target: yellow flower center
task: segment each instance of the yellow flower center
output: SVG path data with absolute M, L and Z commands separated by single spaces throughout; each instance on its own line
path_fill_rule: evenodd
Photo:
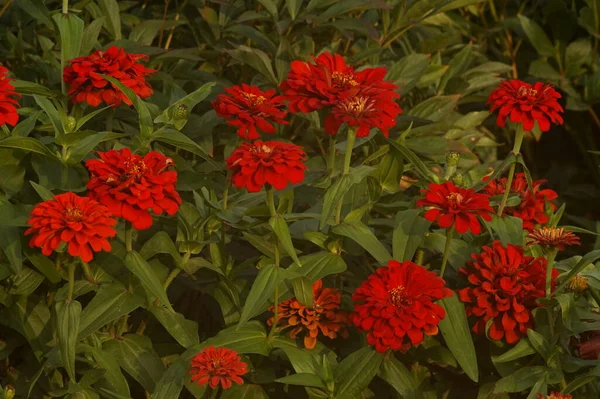
M 517 92 L 518 96 L 536 96 L 538 92 L 538 91 L 532 88 L 528 88 L 524 86 L 521 86 Z
M 373 106 L 372 102 L 368 97 L 361 96 L 355 97 L 348 100 L 340 104 L 340 106 L 344 113 L 357 117 L 366 112 L 371 110 Z
M 146 171 L 146 166 L 144 162 L 143 161 L 139 161 L 135 162 L 136 161 L 127 160 L 129 161 L 125 161 L 125 167 L 126 173 L 124 176 L 120 176 L 122 180 L 127 180 L 128 177 L 132 176 L 136 176 L 142 174 Z
M 332 77 L 333 82 L 335 85 L 342 86 L 348 85 L 352 86 L 356 86 L 359 84 L 353 78 L 353 74 L 346 74 L 339 72 L 333 72 Z
M 75 207 L 68 207 L 65 212 L 65 216 L 69 219 L 73 221 L 81 221 L 83 218 L 83 213 L 79 208 Z
M 396 306 L 401 306 L 405 304 L 407 300 L 407 299 L 405 291 L 405 287 L 404 287 L 400 285 L 389 291 L 390 297 L 391 302 Z
M 263 96 L 259 96 L 251 93 L 243 92 L 242 91 L 241 95 L 245 98 L 248 103 L 249 106 L 253 107 L 257 107 L 263 104 L 266 100 L 267 99 Z
M 273 150 L 273 148 L 265 144 L 261 145 L 252 147 L 250 151 L 254 153 L 263 154 L 270 154 Z
M 464 197 L 459 193 L 455 192 L 456 193 L 450 193 L 446 198 L 447 201 L 453 203 L 461 203 Z
M 577 294 L 583 294 L 588 288 L 588 279 L 584 277 L 580 276 L 575 276 L 575 277 L 571 279 L 567 285 L 568 290 Z

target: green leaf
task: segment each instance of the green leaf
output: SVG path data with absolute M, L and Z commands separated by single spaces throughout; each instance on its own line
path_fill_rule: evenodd
M 153 141 L 157 141 L 172 145 L 190 152 L 199 156 L 208 162 L 213 166 L 220 169 L 222 167 L 215 162 L 201 146 L 184 134 L 176 130 L 167 128 L 161 128 L 154 133 L 151 138 Z
M 114 390 L 120 395 L 126 397 L 130 397 L 130 393 L 128 383 L 119 366 L 119 362 L 116 358 L 106 351 L 86 345 L 84 345 L 83 348 L 85 352 L 91 355 L 97 367 L 106 371 L 103 377 Z
M 421 211 L 418 209 L 410 209 L 398 212 L 395 219 L 397 224 L 393 231 L 392 241 L 393 249 L 393 258 L 401 262 L 412 259 L 417 249 L 424 239 L 424 235 L 429 229 L 432 223 L 419 216 Z
M 12 131 L 12 136 L 19 137 L 27 137 L 35 127 L 37 121 L 39 117 L 44 111 L 37 111 L 15 126 Z
M 416 154 L 403 144 L 401 144 L 393 140 L 387 139 L 387 142 L 394 148 L 401 153 L 403 157 L 413 165 L 416 169 L 415 171 L 428 182 L 436 182 L 440 179 L 426 166 Z
M 359 221 L 355 221 L 351 222 L 345 222 L 332 228 L 333 233 L 343 236 L 349 237 L 371 254 L 381 265 L 386 264 L 392 258 L 387 250 L 371 230 L 365 225 Z
M 123 135 L 109 132 L 104 132 L 102 133 L 95 133 L 77 141 L 77 143 L 68 149 L 66 162 L 71 165 L 77 165 L 97 147 L 100 143 L 111 140 L 115 140 L 123 137 Z
M 531 344 L 540 355 L 547 361 L 550 357 L 553 351 L 553 346 L 547 338 L 543 335 L 531 329 L 527 329 L 527 335 Z
M 327 191 L 324 198 L 323 208 L 321 212 L 320 226 L 319 229 L 323 229 L 334 211 L 339 201 L 342 201 L 345 195 L 350 189 L 354 185 L 359 183 L 373 171 L 373 167 L 363 165 L 356 168 L 352 168 L 350 174 L 341 176 Z
M 274 20 L 278 20 L 278 13 L 277 4 L 273 1 L 275 0 L 256 0 L 261 4 L 262 4 L 269 13 L 273 16 Z
M 299 374 L 294 374 L 274 380 L 277 382 L 285 384 L 294 385 L 314 387 L 326 390 L 327 388 L 321 379 L 321 378 L 316 375 L 308 373 L 297 373 Z
M 536 353 L 536 351 L 529 341 L 528 339 L 522 338 L 519 342 L 510 349 L 502 354 L 491 358 L 494 363 L 501 363 L 510 362 Z
M 105 22 L 105 17 L 101 17 L 92 21 L 85 29 L 82 36 L 79 56 L 86 56 L 90 54 L 98 41 L 98 37 L 101 30 Z
M 44 201 L 50 200 L 54 198 L 54 194 L 49 190 L 42 186 L 32 181 L 30 181 L 30 183 L 34 189 L 38 194 L 40 198 Z
M 163 111 L 164 112 L 153 121 L 156 123 L 163 123 L 173 125 L 177 130 L 181 130 L 187 122 L 189 118 L 176 118 L 176 112 L 179 107 L 186 107 L 187 112 L 191 113 L 192 109 L 199 103 L 203 101 L 211 92 L 212 87 L 217 83 L 215 82 L 209 82 L 199 88 L 173 104 Z
M 40 272 L 46 276 L 50 282 L 56 284 L 62 281 L 62 278 L 59 272 L 56 268 L 54 263 L 47 257 L 41 254 L 40 252 L 31 250 L 25 250 L 24 254 L 31 264 L 37 268 Z
M 522 246 L 524 237 L 522 223 L 522 219 L 511 216 L 498 217 L 494 214 L 491 222 L 486 222 L 497 236 L 497 237 L 505 246 L 509 244 Z
M 300 276 L 293 279 L 292 284 L 294 296 L 299 302 L 301 304 L 307 307 L 313 307 L 313 293 L 312 284 L 311 280 L 304 276 Z
M 446 86 L 449 80 L 456 76 L 458 76 L 466 70 L 472 59 L 473 49 L 473 45 L 469 44 L 463 47 L 452 59 L 448 64 L 448 68 L 446 72 L 442 77 L 438 89 L 438 93 L 443 93 Z
M 42 155 L 53 158 L 57 158 L 52 152 L 52 151 L 39 141 L 33 138 L 27 137 L 14 137 L 10 136 L 0 140 L 0 148 L 14 148 L 24 150 L 24 151 L 36 153 Z
M 284 279 L 284 274 L 281 269 L 273 264 L 267 264 L 261 268 L 256 278 L 253 283 L 243 308 L 237 328 L 241 328 L 252 317 L 266 310 L 265 305 L 268 299 L 272 297 L 275 290 Z
M 79 335 L 80 340 L 85 338 L 110 322 L 117 320 L 133 311 L 144 304 L 144 299 L 130 291 L 122 284 L 117 281 L 107 285 L 102 285 L 96 294 L 83 310 L 81 317 Z
M 394 81 L 400 88 L 401 94 L 405 94 L 415 87 L 419 79 L 426 71 L 431 61 L 431 56 L 426 54 L 416 54 L 410 54 L 402 58 L 390 67 L 386 75 L 386 80 Z
M 34 18 L 38 22 L 45 24 L 48 29 L 54 30 L 54 26 L 50 17 L 50 13 L 43 0 L 19 0 L 15 3 L 28 14 Z
M 55 93 L 46 87 L 42 85 L 35 83 L 27 81 L 20 80 L 12 80 L 11 83 L 15 88 L 18 93 L 24 95 L 29 95 L 33 96 L 37 95 L 45 97 L 54 97 Z
M 198 328 L 198 323 L 187 319 L 181 313 L 171 312 L 162 307 L 150 306 L 150 310 L 152 313 L 166 329 L 172 337 L 176 339 L 179 344 L 185 348 L 188 348 L 199 343 Z
M 534 366 L 532 367 L 526 367 L 519 369 L 512 374 L 497 381 L 494 390 L 495 393 L 514 392 L 520 392 L 532 387 L 546 372 L 546 367 L 542 366 Z
M 298 14 L 303 3 L 303 1 L 301 0 L 286 0 L 286 6 L 292 20 L 295 20 Z
M 278 81 L 275 75 L 270 58 L 267 54 L 260 50 L 241 45 L 234 50 L 225 50 L 231 57 L 243 64 L 248 65 L 262 74 L 274 84 L 278 84 Z
M 10 263 L 11 271 L 15 274 L 19 273 L 22 269 L 23 265 L 23 255 L 21 241 L 22 232 L 16 227 L 0 224 L 0 247 Z M 0 203 L 0 221 L 14 220 L 17 214 L 13 205 L 9 202 Z
M 106 17 L 104 21 L 104 26 L 107 30 L 113 37 L 114 40 L 122 40 L 121 29 L 121 23 L 119 5 L 116 0 L 98 0 L 98 4 L 102 10 L 102 14 Z
M 457 295 L 453 293 L 451 297 L 445 298 L 437 302 L 446 312 L 445 318 L 440 321 L 439 327 L 448 347 L 461 367 L 465 372 L 473 381 L 478 382 L 479 377 L 478 372 L 477 357 L 463 303 L 458 299 Z
M 418 104 L 409 110 L 406 114 L 408 116 L 416 117 L 432 121 L 438 121 L 443 118 L 447 117 L 456 106 L 461 95 L 448 95 L 446 96 L 437 96 L 429 98 Z
M 77 120 L 75 131 L 79 130 L 84 125 L 90 120 L 97 115 L 106 110 L 110 108 L 112 108 L 112 106 L 107 106 L 93 111 L 83 116 Z
M 291 256 L 295 263 L 297 263 L 301 266 L 299 259 L 294 248 L 289 229 L 285 220 L 282 216 L 278 214 L 270 218 L 269 223 L 275 234 L 285 250 Z
M 79 329 L 81 309 L 81 304 L 77 301 L 69 302 L 57 302 L 55 306 L 56 314 L 56 321 L 58 342 L 61 354 L 62 362 L 68 374 L 71 381 L 75 382 L 75 361 L 77 338 Z
M 220 396 L 220 399 L 269 399 L 269 397 L 262 387 L 258 385 L 252 384 L 248 384 L 244 383 L 243 385 L 234 385 L 230 388 L 223 390 Z
M 182 259 L 180 254 L 168 233 L 164 231 L 160 231 L 145 242 L 139 252 L 142 257 L 147 260 L 158 254 L 167 254 L 172 257 L 177 267 L 181 266 Z
M 573 321 L 580 321 L 576 309 L 575 298 L 573 293 L 567 293 L 565 294 L 560 294 L 555 297 L 559 304 L 560 304 L 562 317 L 562 321 L 565 327 L 570 330 L 573 330 Z
M 171 311 L 174 312 L 166 293 L 158 277 L 153 270 L 138 252 L 133 251 L 126 254 L 124 260 L 125 265 L 135 276 L 139 278 L 145 288 L 151 293 L 158 298 L 159 301 Z
M 84 22 L 76 15 L 72 13 L 66 14 L 58 13 L 53 15 L 53 19 L 56 23 L 59 29 L 61 41 L 61 66 L 63 70 L 69 61 L 79 56 L 84 27 Z
M 163 364 L 160 358 L 152 346 L 152 341 L 147 336 L 135 334 L 128 334 L 121 339 L 108 341 L 103 345 L 103 349 L 116 359 L 121 367 L 132 377 L 141 384 L 144 389 L 149 392 L 153 392 L 157 381 L 159 380 L 165 369 Z
M 59 137 L 65 133 L 61 119 L 60 114 L 55 104 L 52 103 L 49 99 L 42 96 L 37 95 L 33 95 L 34 100 L 47 115 L 54 128 L 55 136 Z
M 398 151 L 394 150 L 390 151 L 380 160 L 374 175 L 378 180 L 382 190 L 388 193 L 394 193 L 400 190 L 400 183 L 404 169 L 403 158 Z
M 340 399 L 351 398 L 361 393 L 368 385 L 377 373 L 383 360 L 383 354 L 379 353 L 370 347 L 364 347 L 346 357 L 338 366 L 335 371 L 335 375 L 337 390 L 336 388 L 335 398 Z
M 387 382 L 405 399 L 417 399 L 419 390 L 419 385 L 412 373 L 392 354 L 386 356 L 378 374 L 380 378 L 381 378 Z
M 542 28 L 534 21 L 519 13 L 518 17 L 521 23 L 521 25 L 525 33 L 540 56 L 551 56 L 551 57 L 556 55 L 555 49 L 550 40 Z

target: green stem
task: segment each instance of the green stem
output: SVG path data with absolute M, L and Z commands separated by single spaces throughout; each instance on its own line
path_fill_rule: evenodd
M 62 13 L 64 14 L 68 14 L 68 0 L 63 0 L 62 3 Z
M 507 202 L 510 193 L 515 172 L 516 164 L 516 160 L 510 165 L 508 177 L 506 183 L 504 194 L 497 213 L 498 217 L 501 217 Z M 520 154 L 520 151 L 523 140 L 524 132 L 522 125 L 519 125 L 516 133 L 515 140 L 512 153 L 516 156 Z
M 96 281 L 91 272 L 91 270 L 88 263 L 82 261 L 81 264 L 85 274 L 89 282 L 93 284 L 96 284 Z
M 276 216 L 277 212 L 276 211 L 274 196 L 274 189 L 271 187 L 273 186 L 270 186 L 266 187 L 267 200 L 267 204 L 270 212 L 270 217 Z
M 446 239 L 442 262 L 440 273 L 440 277 L 442 277 L 443 278 L 447 263 L 450 251 L 450 248 L 452 240 L 454 228 L 451 225 L 446 231 Z
M 208 399 L 216 399 L 219 391 L 219 387 L 217 386 L 216 388 L 212 389 L 211 390 L 210 398 Z
M 173 281 L 181 271 L 183 269 L 177 268 L 176 268 L 172 270 L 165 281 L 163 285 L 164 290 L 166 291 L 167 289 Z
M 274 292 L 274 314 L 273 323 L 271 329 L 267 338 L 271 338 L 273 335 L 277 326 L 278 320 L 278 304 L 279 290 L 277 285 Z M 275 206 L 274 194 L 274 190 L 272 186 L 268 185 L 266 187 L 267 200 L 267 204 L 270 212 L 271 217 L 273 217 L 277 214 Z M 274 244 L 275 266 L 279 268 L 280 262 L 280 257 L 277 237 L 275 236 L 274 240 Z
M 418 265 L 423 265 L 424 255 L 424 251 L 420 249 L 418 250 L 417 251 L 415 260 L 414 264 L 415 263 Z
M 348 134 L 344 159 L 343 176 L 347 176 L 350 172 L 350 168 L 352 153 L 354 145 L 356 138 L 356 129 L 348 127 Z M 335 220 L 336 225 L 341 223 L 341 216 L 344 199 L 343 197 L 337 204 Z
M 336 144 L 336 137 L 337 136 L 333 135 L 329 137 L 329 150 L 328 148 L 329 161 L 330 177 L 334 177 L 335 173 L 336 148 L 335 146 Z
M 222 204 L 223 210 L 226 210 L 228 205 L 228 197 L 229 185 L 225 190 L 223 196 Z
M 546 273 L 546 298 L 550 298 L 551 297 L 551 293 L 552 271 L 554 262 L 558 251 L 557 249 L 553 249 L 548 253 L 548 257 Z
M 68 265 L 68 288 L 67 303 L 69 303 L 72 301 L 74 289 L 75 273 L 75 263 L 73 262 L 69 262 Z
M 132 252 L 133 250 L 132 242 L 133 234 L 133 228 L 131 223 L 129 222 L 125 222 L 125 243 L 127 252 Z

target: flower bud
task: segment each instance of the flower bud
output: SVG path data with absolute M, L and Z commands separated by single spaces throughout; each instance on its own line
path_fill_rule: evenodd
M 15 397 L 16 393 L 16 392 L 15 388 L 11 385 L 7 385 L 4 390 L 3 395 L 4 395 L 3 398 L 6 399 L 12 399 Z
M 175 108 L 173 116 L 174 116 L 174 119 L 179 120 L 183 120 L 188 118 L 189 114 L 188 106 L 184 104 L 180 104 Z
M 572 292 L 578 295 L 580 295 L 584 293 L 588 288 L 588 282 L 587 278 L 580 276 L 575 276 L 568 282 L 567 287 L 568 291 Z
M 448 167 L 455 167 L 458 165 L 460 158 L 460 153 L 457 151 L 450 151 L 446 156 L 446 163 Z
M 464 180 L 463 175 L 459 172 L 456 172 L 452 177 L 452 182 L 457 186 L 462 186 L 464 182 Z
M 71 133 L 72 132 L 76 129 L 77 123 L 77 122 L 76 118 L 72 116 L 68 116 L 67 118 L 66 125 L 66 129 L 67 133 Z

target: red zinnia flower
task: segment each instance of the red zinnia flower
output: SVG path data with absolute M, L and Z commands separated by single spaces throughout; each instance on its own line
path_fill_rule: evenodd
M 221 385 L 223 389 L 227 389 L 231 387 L 233 382 L 240 385 L 244 383 L 241 376 L 247 373 L 247 364 L 241 361 L 240 357 L 236 351 L 223 347 L 217 348 L 210 346 L 197 354 L 191 361 L 191 366 L 190 373 L 192 374 L 191 383 L 195 382 L 199 385 L 204 385 L 208 383 L 211 388 L 214 389 Z
M 142 59 L 148 59 L 147 55 L 126 53 L 122 48 L 112 46 L 105 51 L 97 51 L 90 55 L 77 58 L 70 61 L 70 65 L 65 67 L 63 74 L 64 81 L 70 85 L 68 93 L 74 103 L 80 103 L 84 102 L 93 107 L 100 105 L 103 100 L 107 105 L 119 106 L 122 101 L 131 106 L 131 102 L 123 92 L 100 75 L 105 75 L 115 78 L 125 86 L 131 89 L 141 98 L 148 98 L 154 93 L 145 78 L 156 71 L 147 68 L 138 61 Z
M 428 190 L 420 190 L 424 194 L 424 198 L 417 200 L 416 206 L 430 208 L 424 215 L 425 219 L 433 222 L 437 220 L 438 225 L 443 228 L 450 228 L 453 224 L 459 234 L 465 233 L 470 229 L 473 234 L 478 234 L 482 231 L 477 215 L 487 221 L 491 221 L 493 210 L 489 203 L 489 196 L 477 193 L 472 189 L 467 189 L 459 187 L 447 181 L 441 184 L 430 183 Z
M 539 127 L 542 132 L 549 131 L 551 123 L 562 124 L 563 120 L 561 114 L 564 110 L 556 100 L 562 96 L 550 85 L 537 82 L 533 85 L 517 80 L 508 80 L 501 83 L 489 96 L 488 103 L 491 104 L 491 112 L 499 108 L 499 110 L 496 122 L 499 127 L 505 127 L 506 118 L 510 116 L 511 121 L 515 123 L 522 123 L 523 129 L 530 132 L 534 126 L 534 121 L 537 121 Z
M 150 152 L 144 156 L 133 154 L 127 147 L 119 150 L 111 150 L 107 152 L 99 152 L 100 159 L 95 159 L 85 162 L 91 176 L 87 186 L 90 191 L 89 195 L 93 198 L 106 205 L 114 216 L 123 218 L 132 223 L 135 229 L 140 230 L 149 228 L 152 224 L 152 217 L 149 210 L 158 215 L 165 212 L 169 215 L 175 215 L 182 201 L 174 186 L 177 181 L 177 171 L 166 169 L 174 164 L 173 160 L 158 152 Z
M 24 234 L 36 233 L 31 239 L 29 245 L 33 247 L 40 247 L 44 255 L 48 256 L 63 243 L 67 244 L 68 253 L 72 256 L 80 256 L 83 262 L 90 262 L 93 257 L 93 252 L 110 251 L 111 247 L 107 239 L 116 235 L 114 227 L 116 221 L 105 206 L 87 197 L 80 197 L 71 192 L 57 195 L 52 199 L 43 202 L 36 205 L 30 214 L 31 218 L 27 223 L 32 226 Z
M 563 230 L 565 228 L 558 228 L 553 226 L 551 227 L 543 227 L 539 229 L 534 229 L 527 237 L 533 239 L 526 245 L 532 245 L 536 244 L 545 247 L 555 248 L 561 251 L 563 251 L 567 245 L 580 245 L 580 238 L 571 232 Z
M 346 64 L 342 56 L 336 54 L 324 53 L 313 59 L 314 63 L 304 62 L 296 60 L 292 62 L 288 78 L 281 84 L 281 88 L 284 93 L 284 98 L 290 102 L 288 106 L 291 112 L 295 113 L 302 112 L 306 113 L 335 105 L 340 102 L 340 96 L 347 97 L 364 87 L 372 87 L 384 91 L 394 91 L 398 86 L 383 80 L 387 72 L 386 68 L 366 68 L 359 72 L 355 72 L 353 67 Z
M 238 128 L 237 134 L 241 137 L 246 139 L 253 140 L 260 137 L 257 131 L 257 128 L 266 133 L 273 134 L 277 131 L 272 123 L 287 124 L 289 123 L 283 119 L 287 116 L 287 111 L 282 110 L 283 105 L 281 96 L 275 96 L 275 90 L 262 91 L 257 87 L 244 84 L 240 86 L 235 86 L 224 89 L 230 96 L 219 94 L 216 100 L 212 104 L 217 114 L 225 119 L 229 119 L 227 123 Z
M 554 190 L 548 189 L 540 189 L 545 180 L 532 181 L 533 191 L 533 195 L 529 189 L 526 178 L 524 173 L 517 173 L 514 178 L 510 192 L 518 194 L 521 200 L 519 205 L 512 207 L 506 207 L 503 212 L 503 216 L 506 215 L 517 217 L 523 220 L 523 228 L 530 232 L 534 229 L 536 224 L 543 224 L 547 223 L 549 219 L 545 212 L 545 207 L 546 201 L 551 201 L 559 196 Z M 484 189 L 484 192 L 491 196 L 498 196 L 504 194 L 506 187 L 507 178 L 502 178 L 495 180 L 491 180 Z M 554 211 L 557 205 L 549 203 Z
M 485 334 L 486 324 L 489 320 L 493 321 L 489 330 L 489 337 L 494 340 L 500 340 L 505 339 L 507 343 L 512 344 L 518 342 L 521 336 L 525 336 L 528 328 L 532 328 L 534 323 L 532 310 L 538 306 L 536 300 L 545 296 L 545 281 L 547 260 L 541 257 L 537 258 L 525 255 L 522 247 L 509 244 L 507 248 L 499 241 L 494 241 L 491 247 L 483 246 L 481 254 L 471 254 L 472 261 L 467 262 L 465 266 L 458 271 L 467 277 L 469 286 L 459 291 L 460 300 L 467 303 L 466 310 L 468 316 L 474 315 L 479 318 L 472 329 L 476 334 Z M 552 287 L 556 286 L 557 269 L 552 269 Z
M 538 399 L 571 399 L 573 398 L 572 395 L 559 393 L 560 392 L 553 392 L 549 395 L 545 396 L 541 394 L 537 394 Z
M 374 346 L 377 351 L 383 353 L 388 349 L 406 351 L 409 347 L 418 345 L 423 341 L 424 335 L 436 335 L 438 331 L 438 324 L 445 316 L 444 308 L 432 302 L 452 295 L 451 291 L 445 287 L 445 281 L 436 274 L 410 261 L 400 262 L 391 259 L 386 266 L 378 268 L 355 292 L 352 296 L 355 306 L 355 311 L 352 317 L 352 321 L 360 331 L 368 331 L 367 340 L 370 346 Z
M 306 154 L 301 147 L 291 144 L 273 141 L 264 142 L 260 141 L 250 143 L 246 142 L 234 150 L 226 161 L 228 169 L 232 171 L 232 183 L 239 188 L 246 187 L 249 192 L 259 192 L 265 184 L 269 184 L 277 190 L 283 190 L 288 183 L 297 184 L 303 181 L 304 177 Z
M 0 65 L 0 126 L 7 124 L 14 126 L 17 124 L 19 117 L 16 106 L 18 106 L 18 101 L 13 97 L 20 97 L 20 95 L 14 91 L 14 86 L 10 83 L 13 79 L 7 77 L 8 73 L 8 69 Z
M 293 328 L 289 336 L 294 339 L 301 333 L 305 331 L 304 342 L 304 346 L 308 349 L 313 349 L 317 342 L 319 331 L 325 336 L 332 339 L 336 338 L 339 332 L 344 338 L 348 335 L 344 328 L 348 321 L 348 316 L 344 311 L 340 310 L 341 294 L 338 290 L 331 288 L 323 288 L 321 279 L 313 283 L 313 307 L 309 308 L 301 304 L 295 297 L 278 304 L 278 324 L 283 324 Z M 274 320 L 271 317 L 268 321 L 268 325 L 272 325 Z M 269 311 L 274 311 L 272 306 Z
M 326 133 L 333 135 L 337 134 L 339 128 L 344 122 L 350 127 L 358 127 L 356 133 L 356 137 L 365 137 L 369 135 L 371 129 L 375 127 L 379 128 L 386 138 L 388 135 L 388 130 L 396 125 L 396 118 L 401 112 L 401 108 L 394 100 L 400 96 L 392 90 L 385 91 L 371 88 L 358 91 L 350 97 L 340 97 L 339 101 L 326 118 L 324 126 Z

